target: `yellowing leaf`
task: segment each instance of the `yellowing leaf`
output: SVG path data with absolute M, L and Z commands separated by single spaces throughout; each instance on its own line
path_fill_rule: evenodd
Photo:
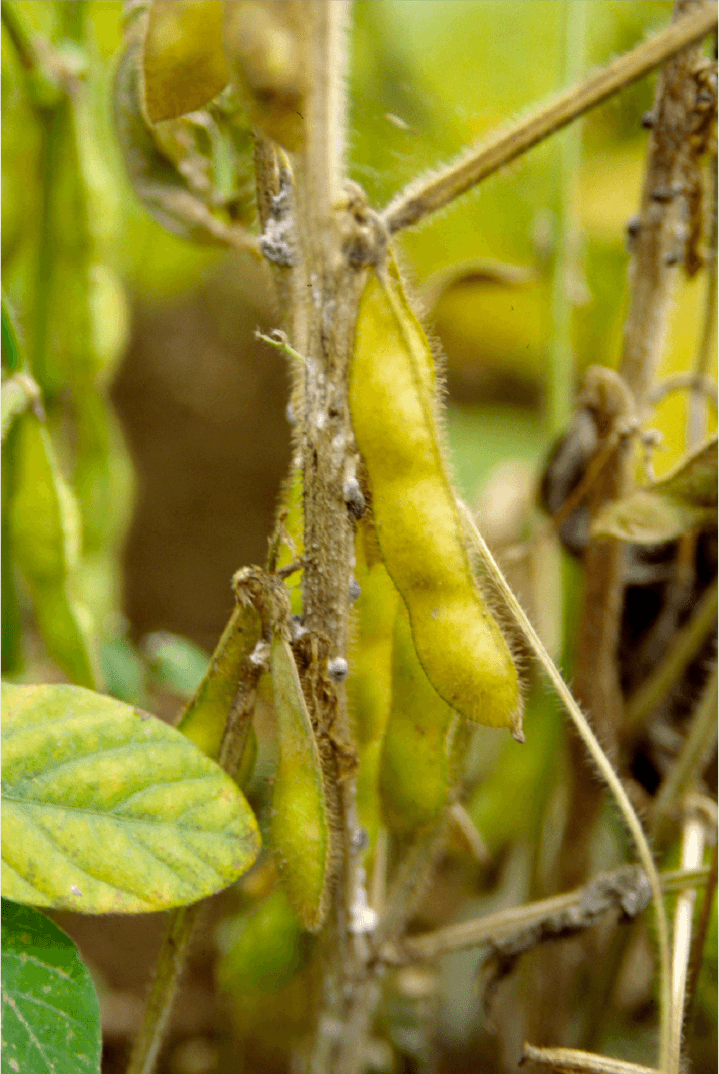
M 2 828 L 2 893 L 18 902 L 96 913 L 133 913 L 164 909 L 197 901 L 229 885 L 253 863 L 259 850 L 259 835 L 255 818 L 236 784 L 174 728 L 119 701 L 74 686 L 16 686 L 2 684 L 3 793 Z
M 717 520 L 717 443 L 715 439 L 684 462 L 673 474 L 645 489 L 638 490 L 626 497 L 608 504 L 593 522 L 592 531 L 597 536 L 608 536 L 634 543 L 652 545 L 674 540 L 693 528 L 710 525 Z
M 150 8 L 143 52 L 145 106 L 151 123 L 174 118 L 202 107 L 221 92 L 230 79 L 222 46 L 223 5 L 216 0 L 155 0 Z

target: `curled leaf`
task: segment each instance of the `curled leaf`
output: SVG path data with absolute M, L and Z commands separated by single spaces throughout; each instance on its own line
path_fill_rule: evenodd
M 251 155 L 249 137 L 243 134 L 244 144 L 236 149 L 219 133 L 215 120 L 206 113 L 195 115 L 196 123 L 184 119 L 168 121 L 154 128 L 147 125 L 141 102 L 139 46 L 131 44 L 124 54 L 117 71 L 114 89 L 114 111 L 115 125 L 127 172 L 136 195 L 153 218 L 170 233 L 199 243 L 217 243 L 245 250 L 256 250 L 255 240 L 244 228 L 233 223 L 223 211 L 224 201 L 241 202 L 240 192 L 232 191 L 226 199 L 219 193 L 217 176 L 225 156 L 229 153 L 240 176 Z M 208 153 L 201 151 L 200 140 L 208 140 Z
M 690 457 L 669 476 L 645 489 L 638 490 L 628 496 L 608 504 L 599 514 L 592 526 L 593 535 L 600 537 L 613 537 L 630 543 L 653 545 L 675 540 L 690 529 L 714 524 L 717 517 L 717 440 L 715 439 Z

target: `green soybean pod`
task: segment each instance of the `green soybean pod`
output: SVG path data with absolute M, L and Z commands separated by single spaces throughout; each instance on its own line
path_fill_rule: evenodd
M 256 608 L 250 604 L 238 603 L 235 608 L 219 640 L 200 685 L 186 707 L 178 724 L 178 730 L 188 737 L 206 754 L 213 759 L 217 759 L 228 714 L 238 689 L 243 666 L 261 638 L 262 628 L 260 615 Z
M 319 929 L 325 916 L 330 842 L 330 834 L 321 761 L 293 655 L 289 644 L 276 634 L 271 645 L 270 666 L 277 726 L 278 758 L 274 787 L 270 832 L 278 861 L 280 878 L 292 908 L 305 928 L 311 932 Z
M 75 599 L 72 587 L 78 566 L 80 547 L 80 522 L 74 497 L 60 470 L 47 429 L 34 413 L 27 411 L 18 419 L 7 448 L 11 487 L 8 496 L 8 528 L 12 554 L 28 586 L 35 610 L 38 625 L 49 654 L 75 684 L 97 690 L 100 676 L 92 641 L 90 616 Z
M 285 510 L 284 527 L 287 535 L 292 543 L 292 547 L 286 541 L 282 541 L 277 561 L 277 568 L 280 569 L 287 566 L 303 554 L 304 548 L 303 476 L 301 470 L 297 469 L 285 480 L 280 497 L 281 511 Z M 300 570 L 288 578 L 285 583 L 290 593 L 290 605 L 292 613 L 300 615 L 302 611 L 302 571 Z
M 395 618 L 392 657 L 392 697 L 390 714 L 382 741 L 379 782 L 383 818 L 389 830 L 405 835 L 436 820 L 447 802 L 450 788 L 449 731 L 456 717 L 454 711 L 439 695 L 428 680 L 417 657 L 406 610 L 401 604 Z
M 431 349 L 405 298 L 392 263 L 388 268 L 370 276 L 360 303 L 350 377 L 350 404 L 355 437 L 369 475 L 376 532 L 384 563 L 407 608 L 417 655 L 432 686 L 451 707 L 465 717 L 485 725 L 510 728 L 516 737 L 521 737 L 521 704 L 517 673 L 506 642 L 475 583 L 464 538 L 463 527 L 440 447 L 435 407 Z
M 373 845 L 380 822 L 378 778 L 381 741 L 390 711 L 391 695 L 393 626 L 399 597 L 382 561 L 371 521 L 366 514 L 357 524 L 355 543 L 355 576 L 361 590 L 357 603 L 356 632 L 351 672 L 347 682 L 347 697 L 359 750 L 359 768 L 357 780 L 357 802 L 360 818 Z

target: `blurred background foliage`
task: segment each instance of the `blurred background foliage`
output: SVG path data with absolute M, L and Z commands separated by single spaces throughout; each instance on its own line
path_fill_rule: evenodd
M 288 377 L 277 356 L 254 339 L 254 329 L 275 326 L 269 274 L 248 256 L 194 245 L 169 235 L 147 215 L 130 190 L 112 124 L 113 76 L 123 42 L 120 0 L 5 0 L 2 39 L 2 281 L 32 373 L 42 392 L 55 451 L 80 507 L 83 545 L 72 597 L 88 612 L 106 690 L 172 719 L 195 683 L 231 609 L 230 576 L 242 564 L 263 562 L 281 481 L 289 470 Z M 398 241 L 402 264 L 446 360 L 448 450 L 459 490 L 477 510 L 495 544 L 525 539 L 538 524 L 534 488 L 557 428 L 545 405 L 557 317 L 552 296 L 561 210 L 559 140 L 555 136 Z M 350 48 L 350 171 L 376 207 L 385 204 L 406 182 L 531 109 L 566 84 L 565 26 L 572 0 L 355 0 Z M 465 848 L 453 847 L 420 924 L 425 926 L 542 896 L 566 801 L 563 723 L 544 691 L 529 686 L 526 749 L 512 750 L 480 728 L 469 808 L 486 842 L 492 868 L 467 864 Z M 626 89 L 583 119 L 575 190 L 578 234 L 571 337 L 574 383 L 566 383 L 565 418 L 569 417 L 574 386 L 588 364 L 618 365 L 626 306 L 627 222 L 638 209 L 647 137 L 640 118 L 652 106 L 653 76 Z M 232 1009 L 236 1032 L 245 1035 L 245 1070 L 280 1070 L 288 1040 L 306 1016 L 302 971 L 310 956 L 266 865 L 216 907 L 214 920 L 231 910 L 245 921 L 243 948 L 233 944 L 233 919 L 223 925 L 221 985 L 243 1001 Z M 428 1016 L 459 1072 L 477 1038 L 500 1069 L 524 1031 L 507 1016 L 531 985 L 532 959 L 501 992 L 488 1020 L 476 998 L 476 953 L 446 958 L 439 977 L 419 970 L 389 975 L 384 1011 L 390 1040 L 418 1069 L 431 1071 Z M 161 922 L 65 922 L 103 983 L 108 1070 L 125 1045 Z M 191 1072 L 223 1068 L 217 1011 L 203 1000 L 214 958 L 210 939 L 192 964 L 176 1014 L 168 1069 Z M 581 0 L 585 13 L 580 72 L 602 64 L 666 24 L 673 6 L 666 0 Z M 635 928 L 615 1001 L 595 1044 L 648 1063 L 652 1005 L 647 935 Z M 578 597 L 577 569 L 551 549 L 529 571 L 510 578 L 543 623 L 548 641 L 570 669 L 573 613 Z M 29 590 L 3 554 L 3 668 L 20 682 L 63 677 L 38 631 Z M 701 273 L 679 285 L 660 378 L 694 367 L 707 286 Z M 650 421 L 664 439 L 653 460 L 659 477 L 686 452 L 685 395 L 668 395 Z M 625 858 L 624 834 L 609 811 L 596 848 L 596 867 L 609 868 Z M 699 1055 L 709 1055 L 715 1029 L 711 965 L 699 992 Z M 263 713 L 258 721 L 260 756 L 250 795 L 261 816 L 272 760 Z M 30 70 L 8 27 L 19 22 L 36 44 L 41 71 Z M 378 1046 L 377 1070 L 394 1063 Z

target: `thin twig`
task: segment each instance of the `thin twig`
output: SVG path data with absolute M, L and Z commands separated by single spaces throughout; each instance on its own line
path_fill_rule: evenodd
M 526 949 L 569 930 L 574 931 L 593 926 L 605 912 L 618 909 L 627 917 L 634 917 L 646 908 L 651 895 L 647 874 L 637 866 L 626 866 L 609 873 L 598 875 L 587 884 L 573 891 L 522 905 L 405 938 L 399 943 L 386 942 L 381 951 L 382 960 L 393 965 L 416 961 L 429 961 L 450 953 L 505 942 L 514 946 L 526 941 Z M 709 869 L 701 868 L 692 870 L 678 870 L 659 874 L 663 892 L 680 890 L 682 886 L 701 886 L 707 882 Z
M 557 221 L 555 229 L 552 288 L 552 333 L 547 391 L 547 419 L 549 439 L 554 440 L 570 421 L 575 371 L 572 343 L 572 325 L 579 272 L 579 240 L 577 194 L 581 156 L 581 124 L 577 122 L 564 132 L 559 140 L 559 179 Z M 562 84 L 576 85 L 583 74 L 586 24 L 586 4 L 579 0 L 570 0 L 566 5 Z M 557 594 L 558 606 L 562 606 L 561 594 Z
M 134 1041 L 126 1074 L 151 1074 L 154 1068 L 172 1009 L 180 978 L 184 969 L 192 938 L 198 919 L 206 900 L 188 906 L 180 907 L 170 912 L 166 934 L 155 968 L 155 974 L 139 1031 Z M 254 705 L 259 668 L 248 668 L 247 681 L 241 683 L 229 713 L 218 757 L 218 764 L 233 778 L 237 775 L 249 732 Z
M 717 711 L 717 670 L 716 665 L 702 694 L 693 717 L 688 733 L 681 750 L 672 768 L 660 788 L 654 803 L 652 819 L 652 831 L 658 836 L 662 822 L 669 815 L 681 796 L 689 790 L 691 781 L 699 775 L 702 767 L 706 762 L 717 735 L 716 719 Z
M 692 886 L 679 893 L 675 909 L 673 935 L 672 982 L 672 1014 L 670 1028 L 669 1074 L 678 1074 L 681 1067 L 681 1052 L 686 984 L 691 944 L 691 935 L 693 912 L 696 894 Z M 695 868 L 702 863 L 704 846 L 704 821 L 691 811 L 685 822 L 682 838 L 681 862 L 682 868 Z
M 709 171 L 710 179 L 708 184 L 710 204 L 709 213 L 709 233 L 707 242 L 706 295 L 704 316 L 694 369 L 694 376 L 699 380 L 706 376 L 714 350 L 712 342 L 716 334 L 717 315 L 717 157 L 715 150 Z M 695 386 L 693 396 L 689 402 L 687 445 L 690 449 L 701 441 L 703 435 L 705 410 L 699 388 Z
M 670 1011 L 669 976 L 669 935 L 666 913 L 662 898 L 659 877 L 643 828 L 621 782 L 580 709 L 542 642 L 501 572 L 479 531 L 469 510 L 462 502 L 458 501 L 466 525 L 489 576 L 506 605 L 511 616 L 564 704 L 575 727 L 617 803 L 633 838 L 638 855 L 649 879 L 655 911 L 660 965 L 659 1002 L 660 1010 L 661 1040 L 659 1068 L 665 1068 L 667 1026 Z
M 647 403 L 655 405 L 668 395 L 676 391 L 688 390 L 706 399 L 716 412 L 718 406 L 717 391 L 717 383 L 710 378 L 695 372 L 693 373 L 680 373 L 670 377 L 661 382 L 647 394 Z
M 698 922 L 693 939 L 690 959 L 686 992 L 685 1011 L 685 1022 L 688 1032 L 691 1025 L 693 1005 L 696 994 L 711 917 L 712 907 L 717 888 L 719 842 L 716 838 L 716 829 L 714 833 L 715 838 L 710 868 Z
M 469 848 L 475 861 L 484 868 L 492 866 L 492 857 L 480 832 L 464 806 L 459 802 L 454 802 L 450 809 L 450 820 Z
M 689 621 L 675 634 L 671 647 L 657 667 L 647 678 L 627 702 L 625 708 L 625 730 L 627 734 L 636 734 L 650 714 L 676 684 L 690 662 L 696 655 L 715 623 L 718 601 L 716 579 L 702 596 Z
M 482 180 L 560 128 L 661 64 L 687 46 L 703 38 L 716 24 L 716 9 L 714 3 L 704 3 L 702 7 L 635 48 L 576 86 L 559 95 L 551 102 L 488 144 L 476 147 L 438 173 L 421 177 L 396 196 L 384 210 L 383 217 L 390 233 L 408 227 L 441 208 Z
M 569 1074 L 661 1074 L 657 1070 L 635 1063 L 618 1060 L 595 1054 L 567 1048 L 541 1048 L 525 1043 L 520 1064 L 528 1061 L 550 1067 L 555 1070 Z

